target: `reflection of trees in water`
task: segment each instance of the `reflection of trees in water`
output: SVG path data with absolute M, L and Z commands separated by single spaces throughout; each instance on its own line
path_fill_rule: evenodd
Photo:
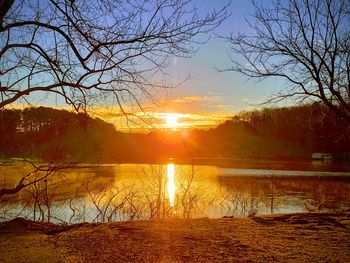
M 166 218 L 179 217 L 188 218 L 193 217 L 200 207 L 205 197 L 206 191 L 199 185 L 195 183 L 196 172 L 194 166 L 186 166 L 181 168 L 177 166 L 175 175 L 176 193 L 174 205 L 173 208 L 170 204 L 167 191 L 167 182 L 166 165 L 147 165 L 146 167 L 142 167 L 142 175 L 139 179 L 142 183 L 140 187 L 137 188 L 137 192 L 143 205 L 144 216 L 149 219 L 158 218 Z
M 208 182 L 204 183 L 200 179 L 200 174 L 196 170 L 194 164 L 186 166 L 179 166 L 177 173 L 177 201 L 175 206 L 179 217 L 181 216 L 184 218 L 191 218 L 201 214 L 205 207 L 211 206 L 216 201 L 217 197 L 214 193 L 214 189 L 209 185 L 208 187 Z
M 27 197 L 31 196 L 31 198 L 26 199 L 28 206 L 32 207 L 31 213 L 32 213 L 33 220 L 44 221 L 50 222 L 53 217 L 53 219 L 57 218 L 55 211 L 55 206 L 53 206 L 53 202 L 55 201 L 58 196 L 58 190 L 68 184 L 63 174 L 59 174 L 51 175 L 43 180 L 35 183 L 26 189 L 25 190 L 27 193 Z
M 321 205 L 321 208 L 340 209 L 343 204 L 350 202 L 350 178 L 344 177 L 325 176 L 313 177 L 301 176 L 299 177 L 277 177 L 275 180 L 275 186 L 277 194 L 292 194 L 296 192 L 302 194 L 306 195 L 305 198 L 312 199 L 317 205 Z
M 193 181 L 195 174 L 194 166 L 192 165 L 190 171 L 186 172 L 179 172 L 178 187 L 177 195 L 178 199 L 177 206 L 176 206 L 178 211 L 182 210 L 182 214 L 183 218 L 190 218 L 199 208 L 201 202 L 203 202 L 204 195 L 204 191 L 201 191 L 200 187 L 197 186 L 196 189 L 193 185 Z
M 39 221 L 50 221 L 75 223 L 88 220 L 102 222 L 118 220 L 132 220 L 144 218 L 166 218 L 174 216 L 174 211 L 178 212 L 176 216 L 182 216 L 186 218 L 193 216 L 195 209 L 199 209 L 199 202 L 203 199 L 205 191 L 201 191 L 199 186 L 193 187 L 193 181 L 195 174 L 193 165 L 190 170 L 179 170 L 176 176 L 178 190 L 176 195 L 174 207 L 170 206 L 166 191 L 167 180 L 165 165 L 148 165 L 143 167 L 142 174 L 139 178 L 140 183 L 132 182 L 115 182 L 115 174 L 109 175 L 105 173 L 104 168 L 98 169 L 98 174 L 92 169 L 84 171 L 77 171 L 72 174 L 56 174 L 34 183 L 24 191 L 11 197 L 8 203 L 2 202 L 1 211 L 5 220 L 18 216 L 22 216 Z M 34 181 L 36 176 L 42 176 L 38 174 L 33 177 Z M 89 176 L 85 177 L 87 172 Z
M 238 185 L 225 191 L 222 195 L 222 200 L 220 204 L 220 208 L 224 214 L 229 215 L 247 215 L 249 209 L 253 208 L 257 208 L 263 204 L 265 205 L 268 201 L 266 192 L 262 191 L 256 188 L 255 182 L 250 184 Z
M 115 179 L 113 168 L 109 167 L 76 167 L 72 170 L 66 169 L 64 170 L 56 169 L 32 172 L 29 172 L 31 167 L 26 163 L 20 162 L 12 162 L 10 167 L 6 169 L 5 178 L 2 174 L 3 187 L 10 187 L 18 181 L 18 177 L 25 177 L 25 181 L 28 186 L 15 194 L 2 196 L 0 204 L 0 212 L 3 220 L 7 220 L 16 217 L 20 216 L 32 219 L 38 221 L 49 221 L 54 220 L 57 222 L 67 222 L 65 214 L 65 205 L 69 206 L 69 200 L 75 199 L 79 200 L 88 193 L 80 191 L 77 191 L 85 180 L 91 181 L 93 185 L 100 182 L 100 178 L 103 178 L 104 185 L 112 185 Z M 102 172 L 103 177 L 100 177 Z
M 119 186 L 115 186 L 110 188 L 102 187 L 98 187 L 94 191 L 89 190 L 88 184 L 84 185 L 84 187 L 87 192 L 89 197 L 89 201 L 93 206 L 92 213 L 94 217 L 91 221 L 103 222 L 118 221 L 123 219 L 123 210 L 132 195 L 132 187 L 123 185 Z
M 77 192 L 76 197 L 81 196 L 78 192 L 86 192 L 87 196 L 84 200 L 83 208 L 78 200 L 73 198 L 69 202 L 69 207 L 71 211 L 71 216 L 68 222 L 79 222 L 79 220 L 88 218 L 92 221 L 105 222 L 120 220 L 155 219 L 178 217 L 189 218 L 195 216 L 195 213 L 205 206 L 205 200 L 210 200 L 207 198 L 209 192 L 204 190 L 201 186 L 194 184 L 195 172 L 194 165 L 189 169 L 178 169 L 176 172 L 176 187 L 177 187 L 174 207 L 170 206 L 167 190 L 167 172 L 166 165 L 144 165 L 139 167 L 140 174 L 137 179 L 128 183 L 124 182 L 117 186 L 111 187 L 98 186 L 90 187 L 90 183 L 83 184 Z
M 166 165 L 146 165 L 141 168 L 141 174 L 137 180 L 126 182 L 115 182 L 111 185 L 109 181 L 98 180 L 96 176 L 91 176 L 84 181 L 78 176 L 71 178 L 65 176 L 59 177 L 55 176 L 49 177 L 44 181 L 38 182 L 21 194 L 26 201 L 22 206 L 22 210 L 17 214 L 7 214 L 6 219 L 10 219 L 13 216 L 21 216 L 39 221 L 51 221 L 73 223 L 84 221 L 107 222 L 111 221 L 145 219 L 181 217 L 188 218 L 196 216 L 196 213 L 216 198 L 211 197 L 209 189 L 195 182 L 196 172 L 194 166 L 189 166 L 184 169 L 178 169 L 176 172 L 176 194 L 174 207 L 170 206 L 167 190 L 167 182 Z M 4 206 L 2 212 L 7 213 Z
M 59 170 L 53 173 L 41 172 L 37 172 L 26 178 L 28 186 L 21 191 L 13 195 L 7 196 L 1 200 L 1 203 L 6 203 L 8 208 L 11 203 L 13 208 L 9 210 L 1 209 L 4 219 L 7 219 L 19 216 L 23 216 L 39 221 L 45 221 L 49 222 L 53 219 L 57 219 L 59 221 L 57 208 L 53 203 L 61 198 L 60 190 L 68 185 L 66 177 Z M 16 207 L 13 206 L 14 201 L 16 203 Z
M 222 206 L 226 207 L 230 207 L 228 212 L 232 213 L 237 212 L 242 213 L 242 210 L 250 206 L 256 206 L 260 201 L 260 205 L 264 205 L 266 210 L 268 209 L 270 213 L 273 213 L 275 208 L 285 205 L 286 199 L 278 197 L 297 195 L 302 198 L 312 199 L 316 204 L 321 206 L 321 208 L 340 209 L 343 203 L 350 203 L 350 186 L 349 179 L 345 177 L 341 177 L 321 176 L 317 177 L 299 176 L 232 176 L 228 177 L 219 177 L 219 183 L 226 188 L 227 192 Z M 254 199 L 259 200 L 259 202 L 251 201 Z
M 73 175 L 67 174 L 56 174 L 32 185 L 22 192 L 7 199 L 1 200 L 0 211 L 4 221 L 20 215 L 37 221 L 51 221 L 65 223 L 75 223 L 85 221 L 106 222 L 124 220 L 152 219 L 169 218 L 175 217 L 186 218 L 205 216 L 206 209 L 213 208 L 215 215 L 246 215 L 249 209 L 259 207 L 259 211 L 273 212 L 273 209 L 284 205 L 285 199 L 278 197 L 298 194 L 303 198 L 315 199 L 316 204 L 328 207 L 335 207 L 342 202 L 350 202 L 350 184 L 348 179 L 344 178 L 316 177 L 288 177 L 274 176 L 264 177 L 242 176 L 218 177 L 219 188 L 215 186 L 216 181 L 208 181 L 198 169 L 197 167 L 189 165 L 177 166 L 175 175 L 176 193 L 174 207 L 170 206 L 167 190 L 167 182 L 166 165 L 142 165 L 136 178 L 126 174 L 129 180 L 118 178 L 118 173 L 110 168 L 95 169 L 89 169 L 88 176 L 81 170 Z
M 141 175 L 139 179 L 141 183 L 141 187 L 138 187 L 137 192 L 140 196 L 141 203 L 144 202 L 144 208 L 146 216 L 151 219 L 156 218 L 165 218 L 170 213 L 171 207 L 169 206 L 169 202 L 167 202 L 166 191 L 166 165 L 147 165 L 140 167 L 141 171 Z

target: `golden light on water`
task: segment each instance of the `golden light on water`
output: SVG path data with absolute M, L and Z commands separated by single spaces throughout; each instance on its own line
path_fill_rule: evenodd
M 167 180 L 168 195 L 170 206 L 174 207 L 175 191 L 175 179 L 174 181 L 175 173 L 175 165 L 170 163 L 167 166 L 167 176 L 168 182 Z

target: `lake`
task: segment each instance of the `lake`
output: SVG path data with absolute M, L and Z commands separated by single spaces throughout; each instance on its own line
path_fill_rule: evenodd
M 32 184 L 15 195 L 3 195 L 0 206 L 0 220 L 5 221 L 19 216 L 41 221 L 51 221 L 57 223 L 99 222 L 166 218 L 190 218 L 207 217 L 214 218 L 226 216 L 245 217 L 250 208 L 256 208 L 259 214 L 269 214 L 299 212 L 305 212 L 304 200 L 319 206 L 320 211 L 337 212 L 350 208 L 350 171 L 347 166 L 342 165 L 305 162 L 292 164 L 288 162 L 255 162 L 251 160 L 233 164 L 217 165 L 198 165 L 178 164 L 172 161 L 165 164 L 120 164 L 77 167 L 62 172 L 58 171 L 47 176 L 46 180 L 34 181 L 44 175 L 41 171 L 25 179 Z M 15 187 L 21 178 L 33 169 L 29 164 L 17 161 L 0 165 L 0 180 L 2 187 Z

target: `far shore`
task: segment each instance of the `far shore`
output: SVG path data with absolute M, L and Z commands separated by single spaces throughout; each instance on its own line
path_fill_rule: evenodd
M 300 158 L 296 159 L 290 158 L 256 158 L 234 157 L 205 157 L 183 158 L 173 158 L 169 157 L 158 160 L 126 160 L 104 161 L 95 160 L 90 162 L 86 160 L 80 161 L 67 159 L 60 162 L 67 162 L 78 163 L 77 168 L 97 167 L 102 165 L 105 166 L 112 166 L 122 164 L 147 164 L 151 165 L 156 164 L 162 164 L 173 163 L 181 165 L 210 165 L 225 168 L 250 169 L 281 170 L 303 170 L 307 171 L 316 170 L 321 171 L 344 172 L 350 171 L 350 160 L 335 160 L 332 162 L 324 162 L 320 160 L 314 160 L 310 158 Z M 26 159 L 38 162 L 47 162 L 39 158 L 27 157 L 0 157 L 0 158 L 6 161 L 11 160 L 21 160 Z
M 73 225 L 56 225 L 49 223 L 35 222 L 19 218 L 0 224 L 0 256 L 1 262 L 350 262 L 350 211 L 335 214 L 327 213 L 301 213 L 261 216 L 253 218 L 189 219 L 176 219 L 141 221 L 98 223 L 84 223 Z

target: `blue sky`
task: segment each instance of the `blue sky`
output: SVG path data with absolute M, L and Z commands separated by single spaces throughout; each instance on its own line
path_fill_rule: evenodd
M 158 108 L 154 108 L 149 111 L 152 113 L 179 113 L 184 115 L 189 114 L 196 116 L 198 122 L 206 124 L 210 123 L 210 119 L 215 120 L 222 120 L 222 116 L 231 116 L 240 111 L 252 109 L 282 87 L 283 83 L 275 79 L 272 79 L 259 83 L 254 80 L 248 80 L 245 76 L 232 72 L 218 72 L 218 69 L 226 69 L 231 67 L 231 62 L 229 58 L 230 49 L 228 43 L 216 35 L 226 35 L 230 33 L 249 32 L 248 24 L 245 21 L 245 17 L 249 19 L 249 15 L 253 13 L 252 4 L 250 0 L 232 0 L 230 8 L 232 15 L 226 20 L 215 30 L 214 34 L 208 42 L 199 46 L 199 51 L 191 58 L 172 58 L 168 71 L 180 81 L 190 75 L 190 79 L 177 88 L 170 90 L 167 96 L 167 104 Z M 63 99 L 54 95 L 44 94 L 31 97 L 31 104 L 40 105 L 59 107 L 67 107 L 64 103 Z M 229 0 L 192 0 L 197 7 L 200 14 L 205 14 L 213 10 L 222 8 Z M 118 116 L 119 109 L 113 108 L 108 111 L 105 115 Z M 117 121 L 122 126 L 124 122 L 122 119 Z M 264 4 L 270 4 L 272 1 L 265 1 Z M 117 116 L 111 118 L 116 120 Z M 19 101 L 20 104 L 25 102 Z M 103 117 L 103 113 L 99 114 Z
M 188 111 L 192 110 L 197 113 L 209 113 L 230 114 L 253 108 L 279 89 L 284 84 L 276 79 L 272 79 L 259 83 L 254 80 L 249 80 L 244 76 L 234 72 L 218 72 L 216 68 L 223 69 L 230 68 L 231 64 L 229 57 L 229 45 L 223 39 L 213 36 L 208 43 L 200 46 L 200 49 L 194 57 L 189 59 L 175 59 L 171 67 L 170 72 L 180 78 L 185 77 L 190 73 L 191 79 L 187 81 L 180 87 L 172 91 L 169 95 L 169 99 L 177 99 L 181 97 L 187 97 L 190 102 L 192 96 L 197 98 L 197 103 L 192 102 L 188 107 L 184 107 L 182 113 L 189 113 Z M 232 0 L 231 7 L 232 14 L 220 27 L 215 30 L 215 34 L 222 35 L 228 34 L 231 32 L 235 34 L 239 32 L 249 32 L 248 24 L 245 21 L 245 17 L 249 18 L 249 14 L 253 12 L 252 5 L 249 0 Z M 227 1 L 223 0 L 216 1 L 212 0 L 196 0 L 195 3 L 202 12 L 210 11 L 214 8 L 219 8 L 224 5 Z M 180 110 L 169 105 L 165 107 L 166 111 Z M 204 98 L 199 104 L 199 96 Z M 209 101 L 204 101 L 206 97 Z
M 232 0 L 231 7 L 232 15 L 217 28 L 209 41 L 205 44 L 201 45 L 199 50 L 193 57 L 188 59 L 180 58 L 174 58 L 169 68 L 169 72 L 180 80 L 185 79 L 190 73 L 190 79 L 179 87 L 169 92 L 167 102 L 164 106 L 155 108 L 151 110 L 158 120 L 163 118 L 168 113 L 177 113 L 182 114 L 179 118 L 179 122 L 184 126 L 189 125 L 199 127 L 206 127 L 214 125 L 241 111 L 255 109 L 270 96 L 282 88 L 284 83 L 276 79 L 271 79 L 257 83 L 256 80 L 249 80 L 243 75 L 233 72 L 218 72 L 217 68 L 222 69 L 230 68 L 232 64 L 229 55 L 230 51 L 228 43 L 216 35 L 225 35 L 231 33 L 249 33 L 249 28 L 245 20 L 253 13 L 253 7 L 251 1 L 247 0 Z M 194 1 L 200 12 L 207 13 L 214 9 L 218 9 L 225 5 L 226 0 L 196 0 Z M 121 119 L 115 121 L 122 127 L 125 122 Z M 162 121 L 158 122 L 153 120 L 153 123 L 159 123 L 163 126 Z M 264 2 L 265 5 L 272 2 Z

